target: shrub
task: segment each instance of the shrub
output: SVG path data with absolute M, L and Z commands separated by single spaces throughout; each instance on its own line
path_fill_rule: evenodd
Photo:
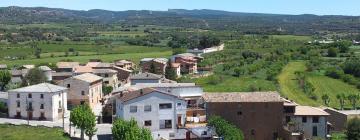
M 331 78 L 340 79 L 344 74 L 343 70 L 338 69 L 334 68 L 328 68 L 326 71 L 325 75 L 331 77 Z
M 224 138 L 224 140 L 243 140 L 244 138 L 242 131 L 239 129 L 234 125 L 230 123 L 222 118 L 218 116 L 211 116 L 209 120 L 208 121 L 208 125 L 216 128 L 216 133 L 220 136 Z
M 347 129 L 346 133 L 347 137 L 347 140 L 359 140 L 360 138 L 360 118 L 355 118 L 351 119 L 348 123 L 347 126 L 346 130 Z

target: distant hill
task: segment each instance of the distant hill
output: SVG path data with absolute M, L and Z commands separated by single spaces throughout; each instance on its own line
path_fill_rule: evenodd
M 327 16 L 307 15 L 288 15 L 272 14 L 250 13 L 231 12 L 205 9 L 199 10 L 169 9 L 168 11 L 151 11 L 147 10 L 111 11 L 97 9 L 85 11 L 72 10 L 52 8 L 38 7 L 31 8 L 25 7 L 2 7 L 0 10 L 0 23 L 7 24 L 19 24 L 42 23 L 52 22 L 63 23 L 99 23 L 103 24 L 116 23 L 120 23 L 132 25 L 144 25 L 144 24 L 169 26 L 186 27 L 221 30 L 238 30 L 245 33 L 269 33 L 279 34 L 283 33 L 288 34 L 313 34 L 318 34 L 324 32 L 346 32 L 359 33 L 360 29 L 360 17 L 356 16 L 349 16 L 331 15 Z

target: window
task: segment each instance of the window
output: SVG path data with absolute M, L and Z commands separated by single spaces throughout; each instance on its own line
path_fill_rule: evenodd
M 17 107 L 20 108 L 20 101 L 17 101 Z
M 315 116 L 313 118 L 313 123 L 319 123 L 319 117 Z
M 159 109 L 171 109 L 172 108 L 172 104 L 170 103 L 165 103 L 163 104 L 159 104 Z
M 67 88 L 70 88 L 71 87 L 70 84 L 67 84 Z
M 18 92 L 17 97 L 18 98 L 20 98 L 20 94 Z
M 32 98 L 32 94 L 30 92 L 28 95 L 28 98 Z
M 40 98 L 43 99 L 44 98 L 44 94 L 40 94 Z
M 130 106 L 130 112 L 132 113 L 136 113 L 137 111 L 137 106 Z
M 302 122 L 305 123 L 307 122 L 307 117 L 305 116 L 302 117 Z
M 40 107 L 40 109 L 44 109 L 44 104 L 41 104 Z
M 80 101 L 80 104 L 83 105 L 85 104 L 85 101 Z
M 160 120 L 160 129 L 171 129 L 172 127 L 172 120 Z
M 62 108 L 62 105 L 60 100 L 59 103 L 59 108 Z
M 148 120 L 144 121 L 144 126 L 151 126 L 152 124 L 151 120 Z
M 85 95 L 85 91 L 81 91 L 81 95 L 85 96 L 83 95 Z
M 237 115 L 242 115 L 242 113 L 243 112 L 239 111 L 238 110 Z
M 177 105 L 179 108 L 182 104 L 183 103 L 177 103 Z
M 144 111 L 147 112 L 151 112 L 152 108 L 151 109 L 151 105 L 148 105 L 144 106 Z
M 314 136 L 318 136 L 317 130 L 317 126 L 313 126 L 312 135 Z
M 105 84 L 109 84 L 109 81 L 104 81 Z
M 104 77 L 109 77 L 108 73 L 107 75 L 106 73 Z
M 251 129 L 251 135 L 255 135 L 255 130 L 253 129 Z

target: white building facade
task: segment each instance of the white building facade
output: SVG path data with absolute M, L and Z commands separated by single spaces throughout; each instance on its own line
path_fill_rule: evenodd
M 312 139 L 316 138 L 327 139 L 329 133 L 328 128 L 327 119 L 328 113 L 318 108 L 307 106 L 296 106 L 295 112 L 294 116 L 292 116 L 291 120 L 294 124 L 295 128 L 297 131 L 302 133 L 305 139 Z
M 153 133 L 159 131 L 165 130 L 170 133 L 175 131 L 178 127 L 176 126 L 184 126 L 186 119 L 186 111 L 187 105 L 186 101 L 176 96 L 160 91 L 150 88 L 146 88 L 137 91 L 126 93 L 121 93 L 116 100 L 116 113 L 117 117 L 125 120 L 129 120 L 133 118 L 137 121 L 139 126 L 150 129 Z
M 62 118 L 64 112 L 66 115 L 67 107 L 67 88 L 62 87 L 46 83 L 35 85 L 21 88 L 12 90 L 9 91 L 8 99 L 9 115 L 10 118 L 15 118 L 35 120 L 43 120 L 54 121 L 58 120 Z

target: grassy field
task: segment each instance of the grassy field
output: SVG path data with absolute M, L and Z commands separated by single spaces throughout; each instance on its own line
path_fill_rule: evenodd
M 319 106 L 324 105 L 321 99 L 321 95 L 328 94 L 330 97 L 330 107 L 339 107 L 338 101 L 335 96 L 340 93 L 346 93 L 344 94 L 355 93 L 359 92 L 354 86 L 347 84 L 340 80 L 329 78 L 329 77 L 312 73 L 306 73 L 308 80 L 315 88 L 314 94 L 319 98 L 317 100 L 313 100 L 307 97 L 303 91 L 300 87 L 298 81 L 295 74 L 296 71 L 305 71 L 306 69 L 305 62 L 301 61 L 291 62 L 284 68 L 282 72 L 278 77 L 280 87 L 280 91 L 283 96 L 295 101 L 300 104 L 303 105 Z
M 243 77 L 239 78 L 230 76 L 224 76 L 223 79 L 224 79 L 221 83 L 214 85 L 207 83 L 211 79 L 207 78 L 199 78 L 194 80 L 194 82 L 198 85 L 202 86 L 205 92 L 244 92 L 251 91 L 251 86 L 258 88 L 263 91 L 274 91 L 276 90 L 276 86 L 273 82 L 261 79 L 257 79 L 249 77 Z
M 23 126 L 5 125 L 0 125 L 0 140 L 51 140 L 70 140 L 70 138 L 66 137 L 61 129 L 52 128 L 40 127 Z
M 338 132 L 337 133 L 333 133 L 331 134 L 332 138 L 330 139 L 335 140 L 345 140 L 346 139 L 346 135 L 344 133 Z
M 322 104 L 318 102 L 311 99 L 307 97 L 299 86 L 299 84 L 296 78 L 295 72 L 298 71 L 305 71 L 306 69 L 304 62 L 292 62 L 285 66 L 284 68 L 280 75 L 279 74 L 278 79 L 280 87 L 280 92 L 282 95 L 283 96 L 295 101 L 300 104 L 305 105 L 307 105 L 318 106 Z
M 312 39 L 311 36 L 304 36 L 290 35 L 272 35 L 271 37 L 278 39 L 291 40 L 307 41 L 310 41 Z
M 78 56 L 61 57 L 47 58 L 34 59 L 18 60 L 11 61 L 7 60 L 0 61 L 1 64 L 6 64 L 11 67 L 12 66 L 16 65 L 31 64 L 35 64 L 52 63 L 56 63 L 62 60 L 69 59 L 83 63 L 85 63 L 90 59 L 100 59 L 106 62 L 109 62 L 120 59 L 128 59 L 133 61 L 136 63 L 138 63 L 140 59 L 148 57 L 167 57 L 171 56 L 172 52 L 170 51 L 164 51 L 162 52 L 156 52 L 140 53 L 136 53 L 116 54 L 112 54 L 98 55 Z

